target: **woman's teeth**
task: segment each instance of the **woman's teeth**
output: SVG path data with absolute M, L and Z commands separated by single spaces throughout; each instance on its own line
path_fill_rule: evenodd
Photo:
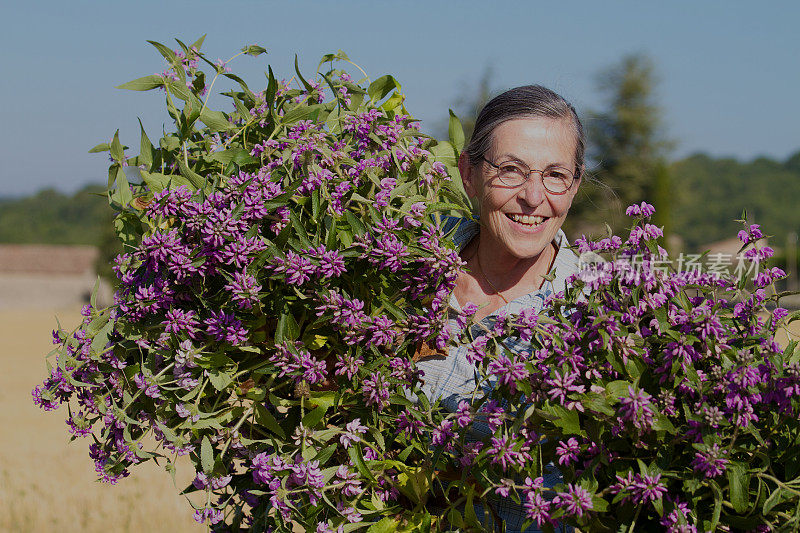
M 534 227 L 541 225 L 546 219 L 546 217 L 530 215 L 512 214 L 506 214 L 509 218 L 518 223 L 529 226 Z

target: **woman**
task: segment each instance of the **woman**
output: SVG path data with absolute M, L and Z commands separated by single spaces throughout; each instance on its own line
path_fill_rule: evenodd
M 517 314 L 526 308 L 540 312 L 546 296 L 564 289 L 566 278 L 577 271 L 578 258 L 568 247 L 568 242 L 561 228 L 579 186 L 584 166 L 585 139 L 582 126 L 573 107 L 557 94 L 541 86 L 533 85 L 512 89 L 494 98 L 480 112 L 469 144 L 460 157 L 459 168 L 464 187 L 470 197 L 477 200 L 480 223 L 456 219 L 452 222 L 458 225 L 453 239 L 461 248 L 461 256 L 467 268 L 458 279 L 450 304 L 457 310 L 469 302 L 480 307 L 474 318 L 488 327 L 498 313 Z M 470 397 L 475 388 L 474 367 L 466 360 L 467 346 L 452 347 L 446 357 L 434 357 L 420 360 L 417 365 L 424 373 L 424 391 L 433 400 L 438 398 L 445 409 L 455 412 L 460 401 Z M 509 499 L 496 505 L 498 513 L 506 522 L 508 531 L 519 531 L 525 519 L 522 507 L 508 504 Z M 556 483 L 559 475 L 554 471 L 545 482 Z

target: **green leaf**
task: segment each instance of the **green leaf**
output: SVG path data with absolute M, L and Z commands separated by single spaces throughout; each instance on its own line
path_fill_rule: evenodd
M 768 516 L 774 507 L 778 506 L 782 501 L 784 496 L 784 492 L 782 488 L 778 487 L 770 495 L 766 500 L 762 508 L 764 516 Z
M 116 87 L 117 89 L 121 89 L 139 91 L 145 91 L 164 86 L 166 81 L 159 75 L 149 75 L 125 83 Z
M 348 454 L 353 463 L 361 475 L 367 478 L 371 481 L 375 482 L 375 477 L 369 469 L 363 459 L 363 454 L 360 449 L 357 445 L 353 445 L 348 448 Z
M 303 417 L 301 422 L 304 427 L 309 429 L 313 428 L 321 421 L 325 414 L 327 410 L 327 406 L 321 405 L 309 412 Z
M 206 185 L 206 180 L 201 176 L 189 168 L 182 159 L 178 159 L 178 163 L 181 174 L 184 177 L 190 182 L 195 189 L 201 189 Z
M 267 52 L 266 49 L 258 45 L 253 44 L 242 48 L 242 52 L 248 55 L 255 57 L 262 54 Z
M 393 89 L 401 90 L 401 86 L 392 75 L 384 75 L 371 83 L 368 88 L 368 93 L 371 99 L 377 102 L 381 100 L 390 93 Z
M 578 413 L 574 410 L 569 410 L 562 406 L 558 405 L 545 405 L 542 410 L 556 417 L 551 421 L 554 425 L 563 429 L 565 434 L 577 434 L 582 435 L 583 431 L 581 428 Z
M 291 124 L 300 120 L 315 120 L 318 114 L 325 106 L 325 104 L 314 104 L 310 105 L 299 105 L 290 111 L 289 111 L 280 119 L 282 124 Z
M 208 371 L 209 380 L 216 390 L 221 391 L 225 390 L 232 382 L 230 374 L 221 369 L 214 369 Z
M 465 507 L 465 512 L 464 517 L 467 524 L 473 527 L 482 529 L 480 522 L 477 517 L 474 507 L 474 489 L 470 489 L 470 491 L 467 496 L 467 501 Z
M 276 342 L 282 342 L 290 340 L 296 340 L 300 335 L 300 329 L 298 324 L 291 312 L 286 312 L 281 314 L 276 331 L 275 338 Z
M 367 529 L 367 533 L 393 533 L 397 531 L 400 527 L 400 522 L 395 518 L 386 517 L 373 524 Z
M 275 418 L 261 402 L 253 404 L 255 405 L 255 423 L 268 429 L 281 438 L 286 440 L 286 436 L 284 431 Z
M 665 431 L 670 434 L 674 435 L 676 433 L 676 429 L 672 423 L 666 415 L 660 414 L 654 419 L 652 427 L 656 431 Z
M 749 508 L 749 486 L 750 476 L 747 472 L 746 467 L 742 464 L 737 462 L 733 462 L 726 468 L 726 474 L 729 484 L 730 500 L 734 507 L 734 510 L 738 513 L 743 513 Z
M 186 86 L 184 82 L 180 81 L 171 81 L 166 84 L 167 89 L 173 94 L 182 100 L 186 102 L 190 101 L 193 95 L 190 89 Z
M 217 132 L 228 131 L 234 127 L 223 112 L 214 110 L 206 108 L 202 108 L 199 119 L 213 132 Z
M 615 404 L 618 403 L 618 399 L 628 395 L 628 388 L 633 384 L 623 380 L 617 380 L 607 384 L 605 388 L 606 390 L 606 396 L 611 404 Z
M 97 145 L 88 151 L 88 153 L 96 153 L 105 152 L 110 150 L 110 145 L 107 143 L 102 143 Z
M 271 109 L 274 101 L 278 86 L 277 81 L 272 70 L 271 66 L 269 66 L 267 75 L 268 79 L 268 84 L 265 95 L 265 100 Z
M 366 228 L 360 219 L 359 219 L 350 211 L 345 211 L 344 215 L 347 222 L 356 233 L 357 235 L 362 236 L 367 232 Z
M 714 508 L 710 525 L 708 530 L 715 531 L 719 523 L 722 508 L 722 504 L 724 499 L 723 496 L 722 491 L 715 481 L 711 481 L 710 485 L 714 493 Z
M 666 309 L 662 307 L 654 309 L 654 313 L 657 320 L 662 331 L 666 331 L 670 328 L 670 324 L 667 313 Z
M 295 71 L 298 77 L 298 78 L 305 88 L 310 94 L 314 89 L 309 83 L 303 76 L 299 68 L 298 57 L 295 53 L 295 59 L 294 63 Z
M 207 35 L 208 34 L 204 34 L 189 47 L 198 50 L 201 48 L 204 41 Z
M 141 132 L 140 137 L 140 152 L 138 159 L 139 164 L 144 164 L 148 170 L 152 168 L 154 157 L 154 148 L 145 131 L 142 124 L 141 119 L 139 119 L 140 129 Z
M 114 189 L 111 193 L 111 199 L 124 207 L 128 206 L 133 198 L 131 190 L 126 176 L 122 167 L 117 167 L 116 172 Z
M 213 449 L 208 436 L 204 436 L 201 443 L 201 465 L 204 473 L 211 474 L 214 464 L 214 458 Z
M 173 50 L 166 46 L 158 42 L 148 40 L 147 42 L 154 46 L 162 55 L 169 63 L 174 63 L 176 59 L 176 56 Z
M 449 121 L 449 126 L 448 130 L 450 143 L 452 144 L 456 151 L 460 153 L 462 151 L 465 141 L 465 137 L 462 126 L 458 118 L 451 109 L 449 112 L 450 116 Z
M 143 182 L 147 185 L 150 190 L 154 192 L 159 192 L 168 187 L 172 176 L 168 176 L 160 173 L 152 173 L 142 170 L 141 174 Z
M 206 158 L 208 160 L 216 161 L 226 165 L 233 162 L 240 166 L 256 162 L 258 160 L 251 156 L 249 152 L 239 147 L 229 148 L 229 149 L 209 154 Z
M 124 158 L 124 148 L 120 142 L 119 137 L 119 130 L 117 130 L 114 135 L 114 136 L 110 145 L 110 155 L 114 161 L 121 162 Z
M 603 498 L 596 495 L 592 497 L 592 510 L 596 512 L 602 513 L 607 511 L 609 506 L 608 502 Z

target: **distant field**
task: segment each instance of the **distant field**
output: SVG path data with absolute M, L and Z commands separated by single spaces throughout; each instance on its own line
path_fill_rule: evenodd
M 17 311 L 0 311 L 0 360 L 5 368 L 0 374 L 0 500 L 0 532 L 43 532 L 47 531 L 100 533 L 111 532 L 197 532 L 206 530 L 193 521 L 191 508 L 174 486 L 169 475 L 153 463 L 142 464 L 116 486 L 97 484 L 92 461 L 88 457 L 88 442 L 83 440 L 70 443 L 64 422 L 67 411 L 63 408 L 46 414 L 32 404 L 30 391 L 45 375 L 44 355 L 52 349 L 50 332 L 56 324 L 54 311 Z M 62 325 L 71 328 L 80 321 L 77 311 L 56 313 Z M 183 489 L 193 476 L 188 467 L 178 470 L 177 485 Z

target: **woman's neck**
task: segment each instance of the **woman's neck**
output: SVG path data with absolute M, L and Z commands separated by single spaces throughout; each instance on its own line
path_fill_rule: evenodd
M 545 276 L 551 269 L 556 253 L 556 246 L 550 242 L 541 253 L 532 258 L 519 258 L 510 254 L 505 250 L 499 250 L 488 240 L 481 241 L 478 235 L 462 252 L 462 257 L 467 263 L 467 271 L 458 278 L 455 294 L 460 306 L 472 301 L 480 308 L 475 318 L 480 319 L 492 313 L 509 302 L 538 289 L 542 286 Z

